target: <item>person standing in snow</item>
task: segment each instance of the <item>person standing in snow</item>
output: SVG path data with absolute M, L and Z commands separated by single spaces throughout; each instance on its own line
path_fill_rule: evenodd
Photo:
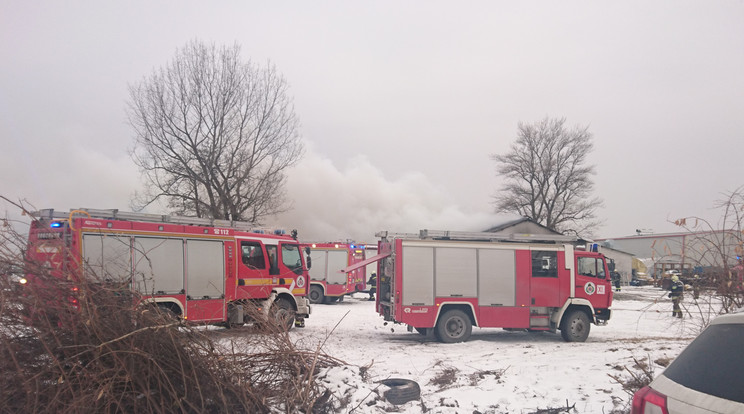
M 674 317 L 683 318 L 682 312 L 680 306 L 681 301 L 683 300 L 684 284 L 680 281 L 679 276 L 673 275 L 671 279 L 672 282 L 671 291 L 668 296 L 672 299 L 673 303 L 673 311 L 672 316 Z
M 375 300 L 376 286 L 376 281 L 377 277 L 376 273 L 372 273 L 367 283 L 371 286 L 369 290 L 369 301 Z

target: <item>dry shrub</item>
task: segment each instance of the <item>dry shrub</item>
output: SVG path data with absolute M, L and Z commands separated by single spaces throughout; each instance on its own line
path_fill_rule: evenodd
M 288 331 L 277 324 L 264 322 L 238 331 L 242 334 L 237 345 L 232 341 L 230 350 L 220 352 L 229 360 L 230 365 L 239 366 L 243 375 L 243 380 L 250 384 L 253 391 L 264 400 L 274 402 L 272 406 L 281 408 L 282 412 L 335 412 L 333 403 L 340 403 L 332 398 L 331 393 L 326 390 L 316 378 L 321 369 L 346 364 L 317 350 L 305 350 L 292 341 Z
M 675 359 L 672 357 L 661 357 L 655 360 L 654 359 L 654 363 L 665 368 L 669 366 L 669 364 Z
M 456 383 L 459 369 L 449 366 L 445 366 L 440 369 L 439 373 L 430 380 L 428 384 L 434 385 L 438 387 L 439 391 L 443 390 L 451 386 Z M 435 365 L 442 365 L 442 361 L 438 361 Z
M 117 286 L 46 268 L 42 264 L 25 261 L 23 253 L 25 246 L 22 237 L 5 227 L 0 242 L 0 372 L 4 373 L 0 386 L 0 412 L 68 413 L 89 412 L 164 413 L 180 412 L 205 413 L 328 412 L 332 406 L 325 391 L 315 380 L 315 371 L 339 363 L 334 359 L 314 351 L 300 350 L 294 345 L 285 331 L 270 323 L 262 324 L 259 335 L 262 347 L 259 351 L 238 353 L 221 349 L 201 328 L 183 325 L 182 321 L 152 305 L 142 305 L 127 286 Z M 33 274 L 26 286 L 18 284 L 18 276 Z
M 501 377 L 503 376 L 507 369 L 489 370 L 479 370 L 469 375 L 470 386 L 477 386 L 481 381 L 485 379 L 489 376 L 493 376 L 494 379 L 500 383 L 501 381 Z
M 645 361 L 633 357 L 634 365 L 630 368 L 626 366 L 623 367 L 628 374 L 624 376 L 608 374 L 616 383 L 621 385 L 623 390 L 627 393 L 632 401 L 633 394 L 650 383 L 654 377 L 654 368 L 650 361 L 650 357 Z

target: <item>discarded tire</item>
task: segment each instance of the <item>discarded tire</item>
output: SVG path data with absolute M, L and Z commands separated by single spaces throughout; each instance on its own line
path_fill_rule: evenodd
M 398 378 L 392 378 L 381 381 L 381 383 L 391 388 L 383 393 L 386 400 L 393 404 L 398 405 L 411 401 L 420 399 L 420 388 L 417 382 L 411 380 Z

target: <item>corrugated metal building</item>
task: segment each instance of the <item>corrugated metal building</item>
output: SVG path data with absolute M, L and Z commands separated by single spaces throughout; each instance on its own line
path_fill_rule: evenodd
M 643 235 L 606 239 L 600 239 L 603 245 L 630 253 L 636 257 L 643 260 L 649 267 L 648 272 L 657 277 L 667 271 L 676 270 L 688 275 L 694 272 L 696 268 L 722 265 L 723 255 L 729 260 L 729 265 L 734 263 L 736 255 L 734 250 L 741 238 L 738 232 L 732 230 L 726 231 L 720 231 L 673 233 Z

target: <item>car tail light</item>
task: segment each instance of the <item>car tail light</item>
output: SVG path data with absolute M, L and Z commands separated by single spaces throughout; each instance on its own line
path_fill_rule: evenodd
M 633 398 L 631 414 L 669 414 L 667 407 L 667 400 L 666 396 L 654 390 L 647 385 L 635 393 Z

